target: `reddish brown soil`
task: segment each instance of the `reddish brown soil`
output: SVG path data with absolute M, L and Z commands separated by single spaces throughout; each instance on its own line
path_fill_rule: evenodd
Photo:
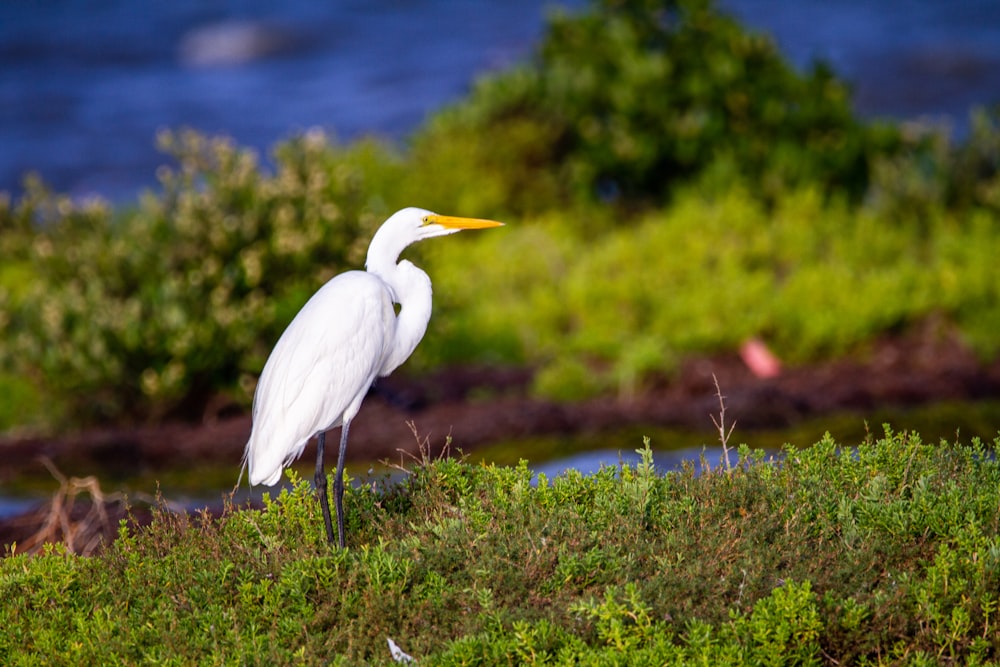
M 440 446 L 449 433 L 455 445 L 468 452 L 486 443 L 542 434 L 571 434 L 600 432 L 641 424 L 708 430 L 719 406 L 713 376 L 717 377 L 726 398 L 727 418 L 738 420 L 741 429 L 787 426 L 805 418 L 843 410 L 863 411 L 886 406 L 906 407 L 938 401 L 968 401 L 1000 397 L 1000 359 L 984 364 L 952 333 L 931 325 L 906 336 L 877 342 L 856 358 L 785 370 L 769 380 L 755 377 L 736 354 L 688 360 L 676 378 L 629 399 L 607 397 L 565 405 L 530 397 L 526 391 L 532 374 L 526 369 L 459 368 L 414 379 L 399 375 L 384 380 L 368 399 L 351 429 L 348 457 L 358 460 L 398 459 L 398 450 L 417 451 L 417 442 L 407 422 L 413 422 L 421 437 L 428 436 L 431 446 Z M 243 414 L 196 423 L 176 423 L 90 430 L 61 437 L 0 441 L 4 464 L 0 471 L 0 484 L 30 471 L 37 472 L 41 455 L 49 458 L 62 471 L 97 465 L 139 470 L 176 466 L 179 459 L 194 467 L 203 462 L 231 464 L 235 475 L 250 428 L 250 416 Z M 0 525 L 0 542 L 12 538 L 10 521 Z M 30 528 L 22 525 L 16 533 L 22 534 Z

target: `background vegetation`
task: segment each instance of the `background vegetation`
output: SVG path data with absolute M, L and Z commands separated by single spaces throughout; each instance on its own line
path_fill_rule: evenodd
M 372 230 L 395 208 L 415 204 L 450 213 L 501 218 L 511 223 L 503 230 L 414 247 L 436 284 L 436 321 L 408 368 L 464 363 L 528 364 L 537 369 L 536 391 L 568 400 L 607 391 L 628 394 L 671 372 L 686 354 L 730 349 L 751 335 L 765 339 L 785 360 L 805 362 L 857 351 L 875 335 L 902 331 L 930 315 L 957 329 L 985 360 L 996 356 L 1000 301 L 994 267 L 1000 241 L 1000 131 L 997 113 L 977 111 L 970 136 L 957 143 L 944 134 L 860 121 L 851 114 L 849 90 L 822 64 L 802 74 L 787 66 L 768 37 L 747 32 L 704 0 L 596 0 L 584 13 L 556 16 L 530 61 L 481 80 L 466 99 L 438 113 L 401 148 L 364 140 L 342 146 L 315 132 L 278 145 L 271 170 L 230 141 L 178 130 L 159 137 L 174 166 L 161 169 L 161 188 L 126 206 L 68 199 L 30 178 L 22 199 L 0 198 L 0 388 L 9 399 L 0 410 L 0 427 L 200 415 L 219 394 L 245 406 L 269 348 L 298 308 L 326 278 L 361 264 Z
M 647 446 L 636 466 L 608 467 L 589 477 L 572 472 L 533 484 L 526 462 L 517 467 L 473 466 L 450 459 L 422 462 L 398 486 L 350 488 L 346 496 L 349 550 L 328 547 L 311 485 L 301 480 L 259 510 L 231 508 L 220 520 L 161 512 L 150 529 L 138 532 L 122 527 L 119 539 L 101 555 L 85 559 L 55 547 L 38 556 L 16 555 L 0 560 L 0 659 L 3 664 L 392 664 L 386 639 L 392 639 L 424 665 L 533 664 L 889 665 L 998 664 L 1000 636 L 996 629 L 1000 582 L 1000 466 L 982 444 L 922 443 L 917 435 L 887 433 L 853 448 L 843 448 L 828 437 L 805 451 L 787 450 L 780 464 L 744 448 L 734 468 L 658 474 Z

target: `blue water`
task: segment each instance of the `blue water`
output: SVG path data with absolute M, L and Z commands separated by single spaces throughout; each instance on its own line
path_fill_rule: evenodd
M 791 61 L 802 68 L 818 57 L 831 65 L 838 74 L 852 84 L 856 109 L 865 116 L 887 116 L 903 119 L 925 118 L 949 123 L 959 135 L 965 130 L 969 108 L 1000 103 L 1000 2 L 993 0 L 803 0 L 782 3 L 775 0 L 721 0 L 721 4 L 748 26 L 770 33 Z
M 597 472 L 601 467 L 622 465 L 637 466 L 641 461 L 641 455 L 635 450 L 602 449 L 582 452 L 545 462 L 529 464 L 537 479 L 537 474 L 544 474 L 550 479 L 574 469 L 585 475 Z M 658 473 L 664 473 L 681 470 L 686 463 L 693 464 L 696 473 L 703 472 L 702 459 L 709 470 L 724 469 L 738 464 L 739 456 L 735 447 L 730 448 L 728 462 L 722 447 L 705 445 L 674 450 L 655 450 L 653 456 L 653 463 Z M 770 452 L 765 455 L 771 457 L 776 456 L 776 452 Z
M 537 474 L 544 474 L 550 480 L 572 469 L 586 475 L 597 472 L 602 466 L 637 465 L 642 459 L 634 449 L 602 449 L 582 452 L 548 461 L 530 463 L 529 467 L 533 473 L 533 483 L 537 482 Z M 672 450 L 654 450 L 653 463 L 659 474 L 681 470 L 685 462 L 693 463 L 697 472 L 702 472 L 701 462 L 702 456 L 711 470 L 726 468 L 726 459 L 720 446 L 706 446 Z M 49 498 L 45 497 L 7 497 L 0 492 L 0 520 L 20 515 L 39 506 Z M 200 497 L 170 492 L 164 493 L 173 506 L 191 511 L 220 504 L 223 490 L 216 495 Z M 278 495 L 280 488 L 256 487 L 250 491 L 244 484 L 234 498 L 236 505 L 251 500 L 260 502 L 262 494 L 267 493 L 274 497 Z M 354 483 L 361 485 L 369 480 L 381 481 L 384 475 L 369 470 L 368 474 L 359 474 Z M 729 462 L 735 466 L 738 461 L 738 453 L 733 448 L 730 452 Z M 401 475 L 394 473 L 389 479 L 398 480 Z
M 225 133 L 265 153 L 274 143 L 296 131 L 319 125 L 346 139 L 373 132 L 397 139 L 414 129 L 428 113 L 463 96 L 477 73 L 505 67 L 528 53 L 543 29 L 546 3 L 541 0 L 470 2 L 463 0 L 367 0 L 319 2 L 308 0 L 221 2 L 174 0 L 169 2 L 20 0 L 0 4 L 0 190 L 14 190 L 25 170 L 36 169 L 55 189 L 82 196 L 94 191 L 116 199 L 134 194 L 139 188 L 155 184 L 155 168 L 165 160 L 153 147 L 157 128 L 189 126 L 211 133 Z
M 329 0 L 210 2 L 203 0 L 140 2 L 133 0 L 14 0 L 0 4 L 0 190 L 17 191 L 24 171 L 35 170 L 57 190 L 80 196 L 97 193 L 115 200 L 130 200 L 143 188 L 155 186 L 155 168 L 166 160 L 153 146 L 158 128 L 188 126 L 210 133 L 224 133 L 266 155 L 272 145 L 295 132 L 318 125 L 346 140 L 370 132 L 401 140 L 431 112 L 465 94 L 478 73 L 503 68 L 528 55 L 543 30 L 547 0 Z M 791 3 L 768 0 L 725 0 L 721 3 L 755 28 L 772 32 L 783 50 L 800 67 L 821 56 L 855 84 L 857 108 L 866 115 L 951 117 L 959 129 L 971 105 L 1000 101 L 1000 3 L 990 0 L 801 0 Z M 558 4 L 581 7 L 585 0 L 562 0 Z

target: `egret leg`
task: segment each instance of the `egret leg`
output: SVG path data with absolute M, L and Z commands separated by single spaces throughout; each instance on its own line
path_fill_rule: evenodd
M 324 454 L 325 432 L 320 431 L 317 436 L 317 461 L 314 481 L 319 497 L 320 504 L 322 509 L 328 541 L 331 545 L 334 540 L 332 526 L 328 495 L 327 496 L 328 484 L 324 466 Z
M 345 420 L 342 425 L 339 451 L 336 475 L 334 482 L 335 502 L 336 506 L 338 530 L 339 545 L 341 549 L 345 548 L 345 541 L 344 536 L 345 532 L 344 525 L 343 497 L 344 489 L 343 477 L 344 463 L 350 420 Z M 332 535 L 330 539 L 332 543 Z

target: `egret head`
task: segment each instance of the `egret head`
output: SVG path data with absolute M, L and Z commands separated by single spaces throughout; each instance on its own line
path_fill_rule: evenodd
M 386 220 L 376 233 L 370 244 L 366 264 L 370 270 L 389 262 L 395 263 L 403 249 L 415 242 L 434 237 L 452 234 L 465 229 L 482 229 L 501 226 L 504 224 L 490 220 L 439 215 L 430 211 L 418 208 L 410 207 L 396 212 Z
M 412 242 L 438 236 L 452 234 L 465 229 L 481 229 L 500 226 L 504 224 L 490 220 L 440 215 L 424 209 L 410 207 L 399 211 L 391 216 L 384 224 L 382 228 L 395 228 L 401 230 L 410 230 L 412 234 Z

